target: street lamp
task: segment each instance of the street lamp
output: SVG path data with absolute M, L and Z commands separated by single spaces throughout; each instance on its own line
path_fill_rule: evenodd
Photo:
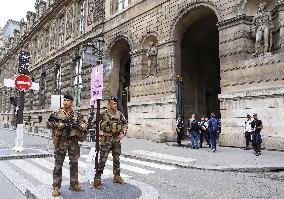
M 182 76 L 178 75 L 176 77 L 176 90 L 177 104 L 176 108 L 177 112 L 177 115 L 181 115 L 182 117 L 184 116 L 183 99 L 183 80 Z
M 104 43 L 103 33 L 99 34 L 95 42 L 95 44 L 91 42 L 87 42 L 86 49 L 82 56 L 83 60 L 83 63 L 92 65 L 92 67 L 96 67 L 96 65 L 104 64 L 103 63 L 103 58 L 102 47 Z M 96 99 L 97 110 L 96 111 L 96 125 L 95 129 L 96 135 L 96 152 L 95 163 L 96 173 L 98 172 L 98 168 L 99 148 L 99 132 L 100 112 L 100 103 L 101 99 Z M 94 112 L 94 105 L 91 105 L 91 109 L 89 115 L 90 113 L 89 123 L 90 127 L 93 122 Z M 92 130 L 94 129 L 89 129 L 89 134 Z M 95 53 L 93 53 L 94 47 L 95 49 Z

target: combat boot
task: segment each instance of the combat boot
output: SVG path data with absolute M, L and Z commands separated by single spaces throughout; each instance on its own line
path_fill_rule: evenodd
M 73 184 L 75 185 L 70 185 L 69 190 L 79 192 L 83 192 L 84 190 L 81 186 L 80 184 Z
M 126 183 L 121 176 L 117 175 L 116 174 L 113 178 L 113 183 L 123 184 L 127 184 Z
M 102 178 L 96 177 L 94 180 L 93 184 L 93 188 L 96 189 L 101 189 L 101 184 L 102 186 L 101 179 Z
M 58 197 L 60 194 L 60 192 L 58 187 L 53 187 L 52 192 L 52 196 L 54 197 Z

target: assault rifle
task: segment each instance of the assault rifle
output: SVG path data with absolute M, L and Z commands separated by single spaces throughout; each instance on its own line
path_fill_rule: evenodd
M 80 129 L 77 123 L 72 119 L 64 120 L 57 115 L 55 114 L 57 113 L 53 113 L 49 116 L 48 121 L 48 122 L 53 123 L 60 122 L 60 121 L 65 124 L 65 128 L 66 128 L 70 130 L 70 129 L 75 128 Z

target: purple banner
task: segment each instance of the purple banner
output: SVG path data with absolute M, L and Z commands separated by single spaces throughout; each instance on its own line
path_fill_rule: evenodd
M 96 99 L 102 99 L 103 89 L 103 64 L 97 66 L 92 68 L 91 81 L 91 96 L 90 105 L 95 105 L 96 101 Z

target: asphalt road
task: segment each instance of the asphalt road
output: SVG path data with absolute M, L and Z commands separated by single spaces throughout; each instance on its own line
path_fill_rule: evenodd
M 167 165 L 160 165 L 161 168 L 151 162 L 144 161 L 140 162 L 130 159 L 125 159 L 121 161 L 124 165 L 124 170 L 122 167 L 122 172 L 124 175 L 131 176 L 131 179 L 149 185 L 157 190 L 161 199 L 225 199 L 234 199 L 267 198 L 280 199 L 284 198 L 284 172 L 264 173 L 255 173 L 229 172 L 211 171 L 180 168 Z M 24 198 L 24 195 L 11 183 L 7 177 L 0 172 L 0 198 L 7 199 Z M 52 143 L 46 139 L 38 137 L 29 136 L 25 135 L 24 142 L 25 147 L 39 148 L 52 150 Z M 14 142 L 13 133 L 5 133 L 0 130 L 0 142 L 2 142 L 1 147 L 13 146 Z M 85 161 L 86 156 L 89 152 L 89 149 L 81 149 L 82 158 L 81 161 Z M 131 187 L 135 192 L 136 196 L 132 196 L 137 199 L 140 191 L 135 187 Z M 76 195 L 66 192 L 69 198 Z M 112 168 L 111 164 L 106 167 L 110 172 Z M 85 197 L 77 195 L 75 198 L 85 198 Z M 50 160 L 53 158 L 46 158 L 46 160 Z M 110 181 L 107 178 L 105 182 Z

